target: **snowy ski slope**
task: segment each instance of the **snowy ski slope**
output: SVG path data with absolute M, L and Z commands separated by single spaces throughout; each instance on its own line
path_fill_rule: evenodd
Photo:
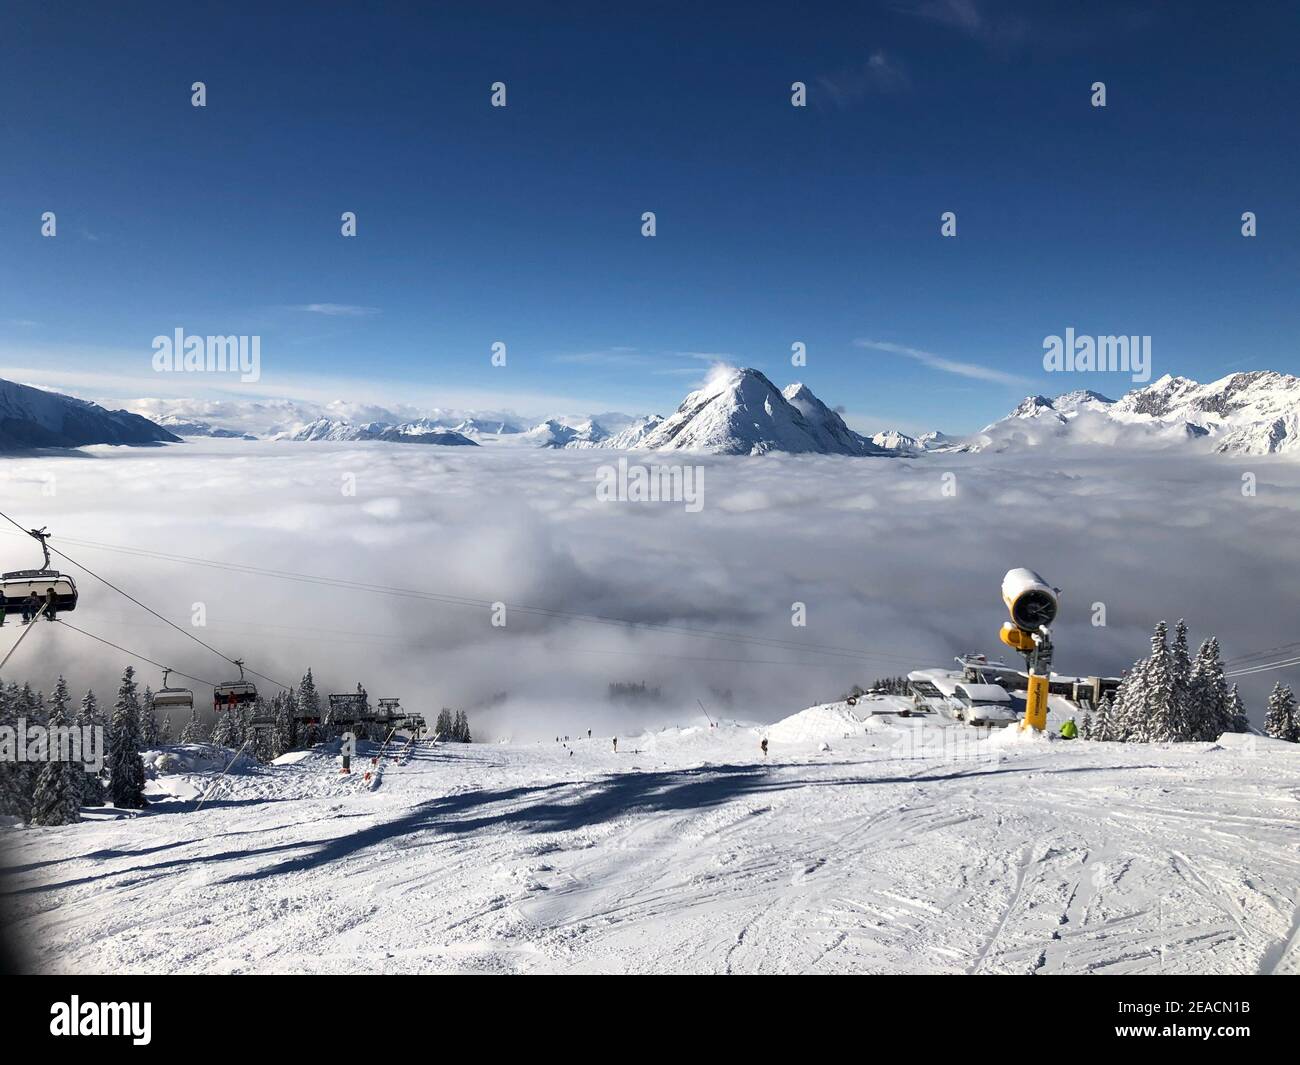
M 617 755 L 608 736 L 560 743 L 422 747 L 406 765 L 389 765 L 373 791 L 357 776 L 339 778 L 333 757 L 320 751 L 235 773 L 228 790 L 197 814 L 192 797 L 211 777 L 166 775 L 151 786 L 158 801 L 145 815 L 54 829 L 11 829 L 1 884 L 15 928 L 54 970 L 86 972 L 676 972 L 1214 973 L 1300 972 L 1297 912 L 1300 747 L 1242 737 L 1168 748 L 1027 739 L 1008 729 L 985 736 L 953 723 L 876 716 L 854 729 L 847 706 L 832 703 L 763 729 L 727 723 L 621 738 Z M 766 763 L 757 749 L 762 735 L 772 742 Z

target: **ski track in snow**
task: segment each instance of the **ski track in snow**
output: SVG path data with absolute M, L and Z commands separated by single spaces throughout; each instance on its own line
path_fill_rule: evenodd
M 652 972 L 1295 973 L 1300 970 L 1297 833 L 1300 753 L 1074 743 L 997 744 L 997 761 L 896 757 L 879 727 L 820 752 L 815 744 L 774 745 L 770 763 L 757 758 L 757 731 L 744 728 L 669 730 L 628 741 L 639 753 L 612 754 L 608 739 L 577 742 L 575 756 L 555 744 L 419 747 L 405 764 L 388 764 L 374 791 L 317 752 L 289 765 L 234 773 L 222 795 L 196 814 L 193 801 L 163 800 L 140 816 L 110 816 L 59 829 L 10 829 L 0 884 L 12 928 L 56 972 Z

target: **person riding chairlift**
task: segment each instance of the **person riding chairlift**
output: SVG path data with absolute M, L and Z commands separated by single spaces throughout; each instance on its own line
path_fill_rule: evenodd
M 47 618 L 51 622 L 56 620 L 57 608 L 57 597 L 54 588 L 50 586 L 47 590 L 44 612 Z
M 26 599 L 22 600 L 22 615 L 24 624 L 29 623 L 39 615 L 41 608 L 41 602 L 37 593 L 33 590 Z

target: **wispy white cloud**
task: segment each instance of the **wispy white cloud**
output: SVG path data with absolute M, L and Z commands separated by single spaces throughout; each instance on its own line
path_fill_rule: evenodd
M 380 314 L 380 309 L 376 307 L 350 304 L 330 303 L 326 302 L 296 305 L 291 309 L 334 317 L 366 317 Z
M 877 50 L 869 55 L 866 63 L 843 69 L 833 74 L 819 76 L 816 81 L 828 99 L 839 108 L 847 108 L 872 95 L 903 92 L 911 89 L 911 78 L 903 64 L 883 51 Z
M 974 363 L 956 360 L 918 349 L 898 344 L 867 339 L 856 339 L 854 345 L 861 348 L 902 355 L 936 370 L 972 379 L 1007 385 L 1033 386 L 1031 379 Z
M 738 359 L 734 354 L 726 352 L 678 351 L 670 353 L 677 357 L 693 359 L 710 363 L 720 362 L 733 363 Z
M 986 5 L 975 0 L 894 0 L 892 7 L 901 13 L 922 19 L 942 27 L 962 34 L 992 47 L 1002 49 L 1013 48 L 1025 43 L 1030 36 L 1031 28 L 1028 19 L 1019 13 L 1004 9 L 990 12 Z
M 612 348 L 580 352 L 563 353 L 553 357 L 552 361 L 565 364 L 597 366 L 602 365 L 633 366 L 647 365 L 653 361 L 651 357 L 642 353 L 632 347 L 612 347 Z

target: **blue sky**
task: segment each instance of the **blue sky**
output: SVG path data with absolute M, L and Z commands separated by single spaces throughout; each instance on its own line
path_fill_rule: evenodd
M 1025 394 L 1091 387 L 1115 396 L 1132 385 L 1123 374 L 1044 374 L 1042 338 L 1065 331 L 1152 335 L 1154 370 L 1208 379 L 1250 367 L 1298 372 L 1300 198 L 1296 193 L 1297 9 L 1289 5 L 995 3 L 990 0 L 894 0 L 871 4 L 559 4 L 331 5 L 11 4 L 0 40 L 0 373 L 111 400 L 148 396 L 255 395 L 515 409 L 523 413 L 672 410 L 714 358 L 764 369 L 779 385 L 800 378 L 862 428 L 971 430 L 1003 414 Z M 151 338 L 181 326 L 189 333 L 260 334 L 264 379 L 253 387 L 191 375 L 164 380 L 150 370 Z M 342 211 L 358 212 L 359 236 L 339 236 Z M 808 83 L 809 107 L 790 107 L 792 81 Z M 40 213 L 57 212 L 58 238 L 40 237 Z M 939 236 L 941 212 L 957 212 L 958 237 Z M 489 107 L 490 84 L 507 83 L 508 107 Z M 1239 235 L 1244 210 L 1257 212 L 1259 237 Z M 208 107 L 190 107 L 190 84 L 207 83 Z M 508 344 L 507 368 L 489 365 L 490 344 Z M 807 344 L 808 367 L 788 365 L 793 341 Z M 1090 107 L 1090 85 L 1106 82 L 1108 107 Z M 639 235 L 645 210 L 657 212 L 658 236 Z

